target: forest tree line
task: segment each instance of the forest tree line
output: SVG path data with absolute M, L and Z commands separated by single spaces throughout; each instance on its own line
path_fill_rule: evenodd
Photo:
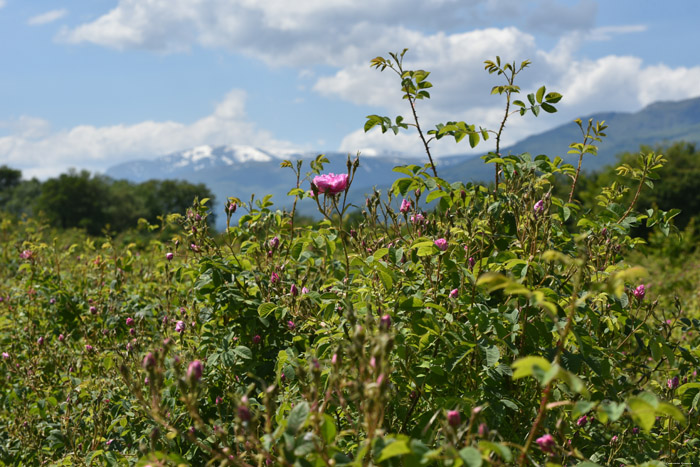
M 143 218 L 153 224 L 159 223 L 158 217 L 172 213 L 184 214 L 196 198 L 210 198 L 209 206 L 215 205 L 214 196 L 204 184 L 194 184 L 180 180 L 151 180 L 137 184 L 126 180 L 115 180 L 103 175 L 93 174 L 86 170 L 78 171 L 72 169 L 58 177 L 40 181 L 35 178 L 23 180 L 21 171 L 4 165 L 0 167 L 0 209 L 16 216 L 44 217 L 55 228 L 82 228 L 92 235 L 98 235 L 106 228 L 111 232 L 120 232 L 136 227 L 139 219 Z M 208 217 L 213 226 L 214 215 Z

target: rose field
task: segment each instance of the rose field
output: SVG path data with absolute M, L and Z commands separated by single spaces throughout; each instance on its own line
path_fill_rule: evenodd
M 288 160 L 290 209 L 278 208 L 263 192 L 247 202 L 234 189 L 225 204 L 197 198 L 187 211 L 161 216 L 158 223 L 141 222 L 125 233 L 93 235 L 77 229 L 59 229 L 45 219 L 0 214 L 0 346 L 3 374 L 0 385 L 0 460 L 3 465 L 461 466 L 502 465 L 543 466 L 700 465 L 700 353 L 697 262 L 691 222 L 682 232 L 674 223 L 680 211 L 645 203 L 672 157 L 652 148 L 622 159 L 607 179 L 585 175 L 585 165 L 606 137 L 606 122 L 577 121 L 582 137 L 570 144 L 566 158 L 535 154 L 498 154 L 508 119 L 533 118 L 554 112 L 562 96 L 543 87 L 521 97 L 516 77 L 531 64 L 492 60 L 484 64 L 494 80 L 493 95 L 504 103 L 503 124 L 493 130 L 457 120 L 422 129 L 418 115 L 433 91 L 428 71 L 404 69 L 404 51 L 370 61 L 380 79 L 395 79 L 406 100 L 406 118 L 369 115 L 365 127 L 392 133 L 413 131 L 427 164 L 396 166 L 394 185 L 366 194 L 364 203 L 351 204 L 364 156 L 348 157 L 346 173 L 328 173 L 322 154 L 310 163 Z M 482 158 L 494 169 L 491 183 L 449 182 L 429 146 L 444 137 L 475 147 L 487 139 L 497 147 Z M 319 215 L 311 222 L 296 215 L 300 202 L 315 206 Z M 227 217 L 227 230 L 216 233 L 208 219 L 214 213 Z

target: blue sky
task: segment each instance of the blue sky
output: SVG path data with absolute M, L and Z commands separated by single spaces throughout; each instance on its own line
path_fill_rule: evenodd
M 431 70 L 432 100 L 419 103 L 423 125 L 458 119 L 493 129 L 503 113 L 500 98 L 488 94 L 497 79 L 483 71 L 482 61 L 500 55 L 503 59 L 534 62 L 519 81 L 525 93 L 544 85 L 563 94 L 559 114 L 512 119 L 505 136 L 506 143 L 598 111 L 635 111 L 656 100 L 674 100 L 700 96 L 700 4 L 697 0 L 657 2 L 577 0 L 264 0 L 0 0 L 0 163 L 22 169 L 26 176 L 50 177 L 74 167 L 98 171 L 129 159 L 150 158 L 204 144 L 250 145 L 274 151 L 359 151 L 369 156 L 383 151 L 421 152 L 415 133 L 393 136 L 361 131 L 367 114 L 409 115 L 395 76 L 368 68 L 370 58 L 408 47 L 406 66 Z M 432 146 L 438 155 L 468 152 L 468 146 L 441 141 Z

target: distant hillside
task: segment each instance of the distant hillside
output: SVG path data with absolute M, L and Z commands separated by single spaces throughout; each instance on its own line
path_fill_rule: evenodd
M 676 141 L 700 142 L 700 97 L 681 101 L 654 103 L 635 113 L 604 112 L 580 118 L 585 124 L 591 118 L 595 120 L 604 120 L 608 126 L 607 135 L 599 146 L 598 156 L 584 158 L 584 170 L 595 171 L 605 166 L 614 164 L 619 153 L 639 150 L 641 145 L 651 145 L 669 143 Z M 543 133 L 531 136 L 500 152 L 505 155 L 528 152 L 534 155 L 545 154 L 553 158 L 560 155 L 566 162 L 575 163 L 575 156 L 567 154 L 569 144 L 582 141 L 581 129 L 572 122 Z M 479 157 L 473 157 L 450 168 L 449 180 L 490 181 L 493 177 L 493 166 L 485 165 Z

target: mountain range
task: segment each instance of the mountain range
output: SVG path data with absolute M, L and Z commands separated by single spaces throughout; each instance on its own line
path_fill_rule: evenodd
M 275 204 L 286 207 L 292 203 L 286 195 L 294 186 L 295 178 L 291 169 L 280 167 L 282 160 L 312 160 L 318 153 L 274 152 L 248 146 L 222 146 L 216 147 L 205 145 L 170 154 L 151 160 L 136 160 L 113 166 L 105 174 L 116 179 L 125 179 L 136 182 L 152 179 L 177 179 L 206 184 L 215 195 L 220 208 L 228 197 L 235 196 L 247 202 L 253 192 L 260 199 L 266 194 L 272 194 Z M 604 120 L 608 127 L 605 138 L 599 143 L 598 156 L 586 156 L 583 168 L 589 172 L 614 164 L 619 153 L 639 150 L 640 145 L 661 145 L 680 140 L 700 143 L 700 97 L 681 101 L 654 103 L 635 113 L 605 112 L 581 118 L 585 125 L 589 119 Z M 395 153 L 385 153 L 374 156 L 362 157 L 353 191 L 358 194 L 356 201 L 361 202 L 359 194 L 370 193 L 373 187 L 385 189 L 397 178 L 403 176 L 391 170 L 398 165 L 413 164 L 424 165 L 426 157 L 410 157 Z M 582 141 L 581 130 L 572 122 L 530 137 L 501 150 L 502 154 L 517 153 L 546 154 L 551 157 L 559 156 L 573 164 L 575 156 L 567 155 L 569 143 Z M 438 173 L 450 181 L 491 181 L 494 166 L 485 164 L 477 155 L 456 155 L 437 159 Z M 346 173 L 347 153 L 325 153 L 330 161 L 325 172 Z M 297 206 L 301 214 L 312 215 L 315 211 L 315 204 L 308 202 Z M 306 163 L 302 173 L 309 170 Z

